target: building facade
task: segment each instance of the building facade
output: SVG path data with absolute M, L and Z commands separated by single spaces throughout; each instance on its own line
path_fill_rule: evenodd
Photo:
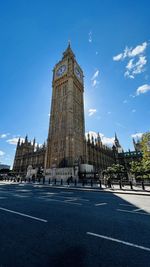
M 90 134 L 88 134 L 88 138 L 85 143 L 85 147 L 86 163 L 94 166 L 94 171 L 99 173 L 106 169 L 109 165 L 110 166 L 115 163 L 115 159 L 114 157 L 115 155 L 113 149 L 103 144 L 100 137 L 99 133 L 98 132 L 97 139 L 94 140 L 94 139 L 93 135 L 90 139 Z
M 69 44 L 60 61 L 55 66 L 53 70 L 52 92 L 52 96 L 49 129 L 48 133 L 47 144 L 40 147 L 35 145 L 35 140 L 29 143 L 27 135 L 24 142 L 18 141 L 13 167 L 13 171 L 17 174 L 26 175 L 28 170 L 35 169 L 45 169 L 45 175 L 51 177 L 56 177 L 57 175 L 62 178 L 69 176 L 76 176 L 79 170 L 81 165 L 93 166 L 93 170 L 96 172 L 101 172 L 114 163 L 122 163 L 124 160 L 124 152 L 115 133 L 114 146 L 111 148 L 106 146 L 102 143 L 99 133 L 96 140 L 89 135 L 86 141 L 85 135 L 84 112 L 84 77 L 83 72 L 77 61 L 73 52 Z
M 35 138 L 33 141 L 34 142 L 28 141 L 28 137 L 26 136 L 24 141 L 21 142 L 19 138 L 18 142 L 13 166 L 13 172 L 18 175 L 26 175 L 29 167 L 37 170 L 44 169 L 45 156 L 46 148 L 45 144 L 39 147 L 35 142 Z
M 74 55 L 69 44 L 66 50 L 63 54 L 62 58 L 54 68 L 53 72 L 52 93 L 52 97 L 50 117 L 50 121 L 48 137 L 47 144 L 46 165 L 46 169 L 56 168 L 73 167 L 75 160 L 79 159 L 84 160 L 84 135 L 85 131 L 84 122 L 84 107 L 83 94 L 84 90 L 83 77 L 83 72 L 76 60 Z

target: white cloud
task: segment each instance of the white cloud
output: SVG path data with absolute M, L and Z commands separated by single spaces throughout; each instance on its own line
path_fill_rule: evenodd
M 132 113 L 135 113 L 136 111 L 136 109 L 132 109 Z
M 137 46 L 134 48 L 131 47 L 131 48 L 126 47 L 123 52 L 113 57 L 114 62 L 115 61 L 119 61 L 121 60 L 123 61 L 125 59 L 129 59 L 129 60 L 126 66 L 126 70 L 124 74 L 124 76 L 128 78 L 133 79 L 135 78 L 135 75 L 139 74 L 145 71 L 144 66 L 146 65 L 147 61 L 146 56 L 143 56 L 144 53 L 147 47 L 147 42 L 143 42 L 142 44 Z
M 94 87 L 99 83 L 96 79 L 92 81 L 92 87 Z
M 149 91 L 150 91 L 150 85 L 146 84 L 143 85 L 137 88 L 136 93 L 136 95 L 144 94 L 145 93 Z
M 96 70 L 94 74 L 91 79 L 91 80 L 95 80 L 98 76 L 99 74 L 99 70 Z
M 97 78 L 99 75 L 99 70 L 97 69 L 93 75 L 91 79 L 92 83 L 92 87 L 95 87 L 99 82 L 97 79 Z
M 144 52 L 146 49 L 148 44 L 147 43 L 147 42 L 142 43 L 144 44 L 139 45 L 134 48 L 130 47 L 132 48 L 125 47 L 125 48 L 123 52 L 113 57 L 114 62 L 115 61 L 118 61 L 124 59 L 128 57 L 134 57 L 144 53 Z
M 6 153 L 0 150 L 0 156 L 2 156 Z
M 125 99 L 123 102 L 125 104 L 129 102 Z
M 85 135 L 86 139 L 88 139 L 88 133 L 90 135 L 90 139 L 91 139 L 93 135 L 94 139 L 98 138 L 97 137 L 97 133 L 93 131 L 88 131 L 90 132 L 86 132 Z
M 115 61 L 118 61 L 123 59 L 123 54 L 121 53 L 113 57 L 114 62 Z
M 144 66 L 146 65 L 147 61 L 146 57 L 144 56 L 140 56 L 136 62 L 133 62 L 136 60 L 132 59 L 128 62 L 128 63 L 126 67 L 127 70 L 124 75 L 129 78 L 134 78 L 136 74 L 139 74 L 145 71 Z
M 90 116 L 94 115 L 95 112 L 96 114 L 97 110 L 95 109 L 89 109 L 88 112 L 88 116 Z
M 17 145 L 18 141 L 19 138 L 17 137 L 13 137 L 15 138 L 10 139 L 9 138 L 6 142 L 13 145 Z M 21 142 L 25 140 L 24 138 L 20 138 L 20 140 Z
M 127 70 L 124 74 L 125 77 L 132 79 L 134 79 L 134 75 L 130 74 L 131 73 Z
M 147 47 L 148 43 L 147 45 L 147 42 L 142 43 L 144 44 L 139 45 L 132 49 L 130 53 L 129 54 L 130 57 L 133 57 L 138 55 L 144 52 Z
M 126 67 L 129 71 L 130 70 L 133 69 L 134 65 L 133 63 L 134 59 L 130 59 Z
M 96 51 L 96 55 L 98 55 L 98 51 Z
M 88 34 L 88 40 L 91 44 L 92 40 L 92 34 L 91 30 Z
M 109 137 L 104 136 L 104 134 L 100 133 L 99 134 L 101 138 L 102 143 L 105 145 L 112 146 L 114 143 L 114 137 L 109 138 Z M 95 141 L 96 138 L 97 140 L 97 133 L 93 131 L 90 131 L 87 133 L 85 133 L 86 139 L 88 138 L 88 134 L 89 132 L 90 138 L 93 136 Z
M 137 134 L 132 134 L 131 137 L 134 138 L 141 138 L 143 134 L 144 133 L 135 133 Z
M 110 115 L 111 113 L 111 111 L 108 111 L 107 114 Z
M 10 134 L 8 133 L 4 134 L 0 134 L 0 138 L 5 138 Z

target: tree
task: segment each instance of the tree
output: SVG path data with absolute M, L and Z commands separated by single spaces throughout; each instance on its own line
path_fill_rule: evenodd
M 131 165 L 131 174 L 132 172 L 135 176 L 135 178 L 138 178 L 142 176 L 142 178 L 150 178 L 150 132 L 148 132 L 143 134 L 140 143 L 140 147 L 142 154 L 142 160 L 138 161 L 132 161 L 130 165 Z
M 107 168 L 107 169 L 103 172 L 111 178 L 116 178 L 116 175 L 118 179 L 121 179 L 123 174 L 124 174 L 125 170 L 124 171 L 124 166 L 119 164 L 113 164 L 112 166 L 108 167 Z
M 146 132 L 148 133 L 143 134 L 141 142 L 141 147 L 143 155 L 142 162 L 143 168 L 145 172 L 149 174 L 149 178 L 150 176 L 150 132 Z
M 144 170 L 143 166 L 142 161 L 132 161 L 130 165 L 131 165 L 130 172 L 131 170 L 131 174 L 132 172 L 135 176 L 136 178 L 138 175 L 142 175 L 144 171 Z

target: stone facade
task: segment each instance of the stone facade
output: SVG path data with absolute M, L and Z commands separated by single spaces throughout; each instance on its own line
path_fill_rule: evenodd
M 90 136 L 88 133 L 88 141 L 87 139 L 85 144 L 86 158 L 86 162 L 89 164 L 94 166 L 96 172 L 100 172 L 110 166 L 114 163 L 115 163 L 115 159 L 114 157 L 115 155 L 113 149 L 103 144 L 102 143 L 99 133 L 96 140 L 94 140 L 94 137 L 90 138 Z
M 39 147 L 38 144 L 36 147 L 35 140 L 34 138 L 33 142 L 29 141 L 28 140 L 27 135 L 24 142 L 20 142 L 20 138 L 18 141 L 13 167 L 14 174 L 25 175 L 27 174 L 28 167 L 30 166 L 34 169 L 41 170 L 39 169 L 44 169 L 45 156 L 46 148 L 45 143 L 43 146 Z
M 83 74 L 82 70 L 78 64 L 73 53 L 69 44 L 68 48 L 66 50 L 63 54 L 62 58 L 54 68 L 53 73 L 53 78 L 52 87 L 53 87 L 51 108 L 50 117 L 50 123 L 47 144 L 46 169 L 52 168 L 56 168 L 69 167 L 73 166 L 75 161 L 80 159 L 83 160 L 84 156 L 84 135 L 85 131 L 84 122 L 84 109 L 83 94 L 84 90 L 83 79 Z
M 96 140 L 88 135 L 87 141 L 85 138 L 84 111 L 84 102 L 83 98 L 84 88 L 83 71 L 77 62 L 74 54 L 69 44 L 61 59 L 55 66 L 53 71 L 52 92 L 52 96 L 49 129 L 47 143 L 46 147 L 44 143 L 43 147 L 35 146 L 35 140 L 29 143 L 27 135 L 24 142 L 18 141 L 14 162 L 13 171 L 17 174 L 26 175 L 31 168 L 36 170 L 44 169 L 47 176 L 52 177 L 59 174 L 59 177 L 63 178 L 67 176 L 76 176 L 81 166 L 94 165 L 94 172 L 100 172 L 115 163 L 119 163 L 125 166 L 129 165 L 129 161 L 141 157 L 141 154 L 138 153 L 139 147 L 134 143 L 135 149 L 137 153 L 124 153 L 116 134 L 113 147 L 111 148 L 103 145 L 99 133 Z

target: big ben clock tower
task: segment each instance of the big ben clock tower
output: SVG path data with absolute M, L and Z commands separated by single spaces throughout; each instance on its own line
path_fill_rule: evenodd
M 83 77 L 83 72 L 76 60 L 73 52 L 69 44 L 66 50 L 63 54 L 62 58 L 55 66 L 53 71 L 52 92 L 52 97 L 50 117 L 50 121 L 48 137 L 47 143 L 46 164 L 46 169 L 57 168 L 69 168 L 74 166 L 75 162 L 82 162 L 84 157 L 84 136 L 85 132 L 84 119 L 84 109 L 83 94 L 84 90 Z

